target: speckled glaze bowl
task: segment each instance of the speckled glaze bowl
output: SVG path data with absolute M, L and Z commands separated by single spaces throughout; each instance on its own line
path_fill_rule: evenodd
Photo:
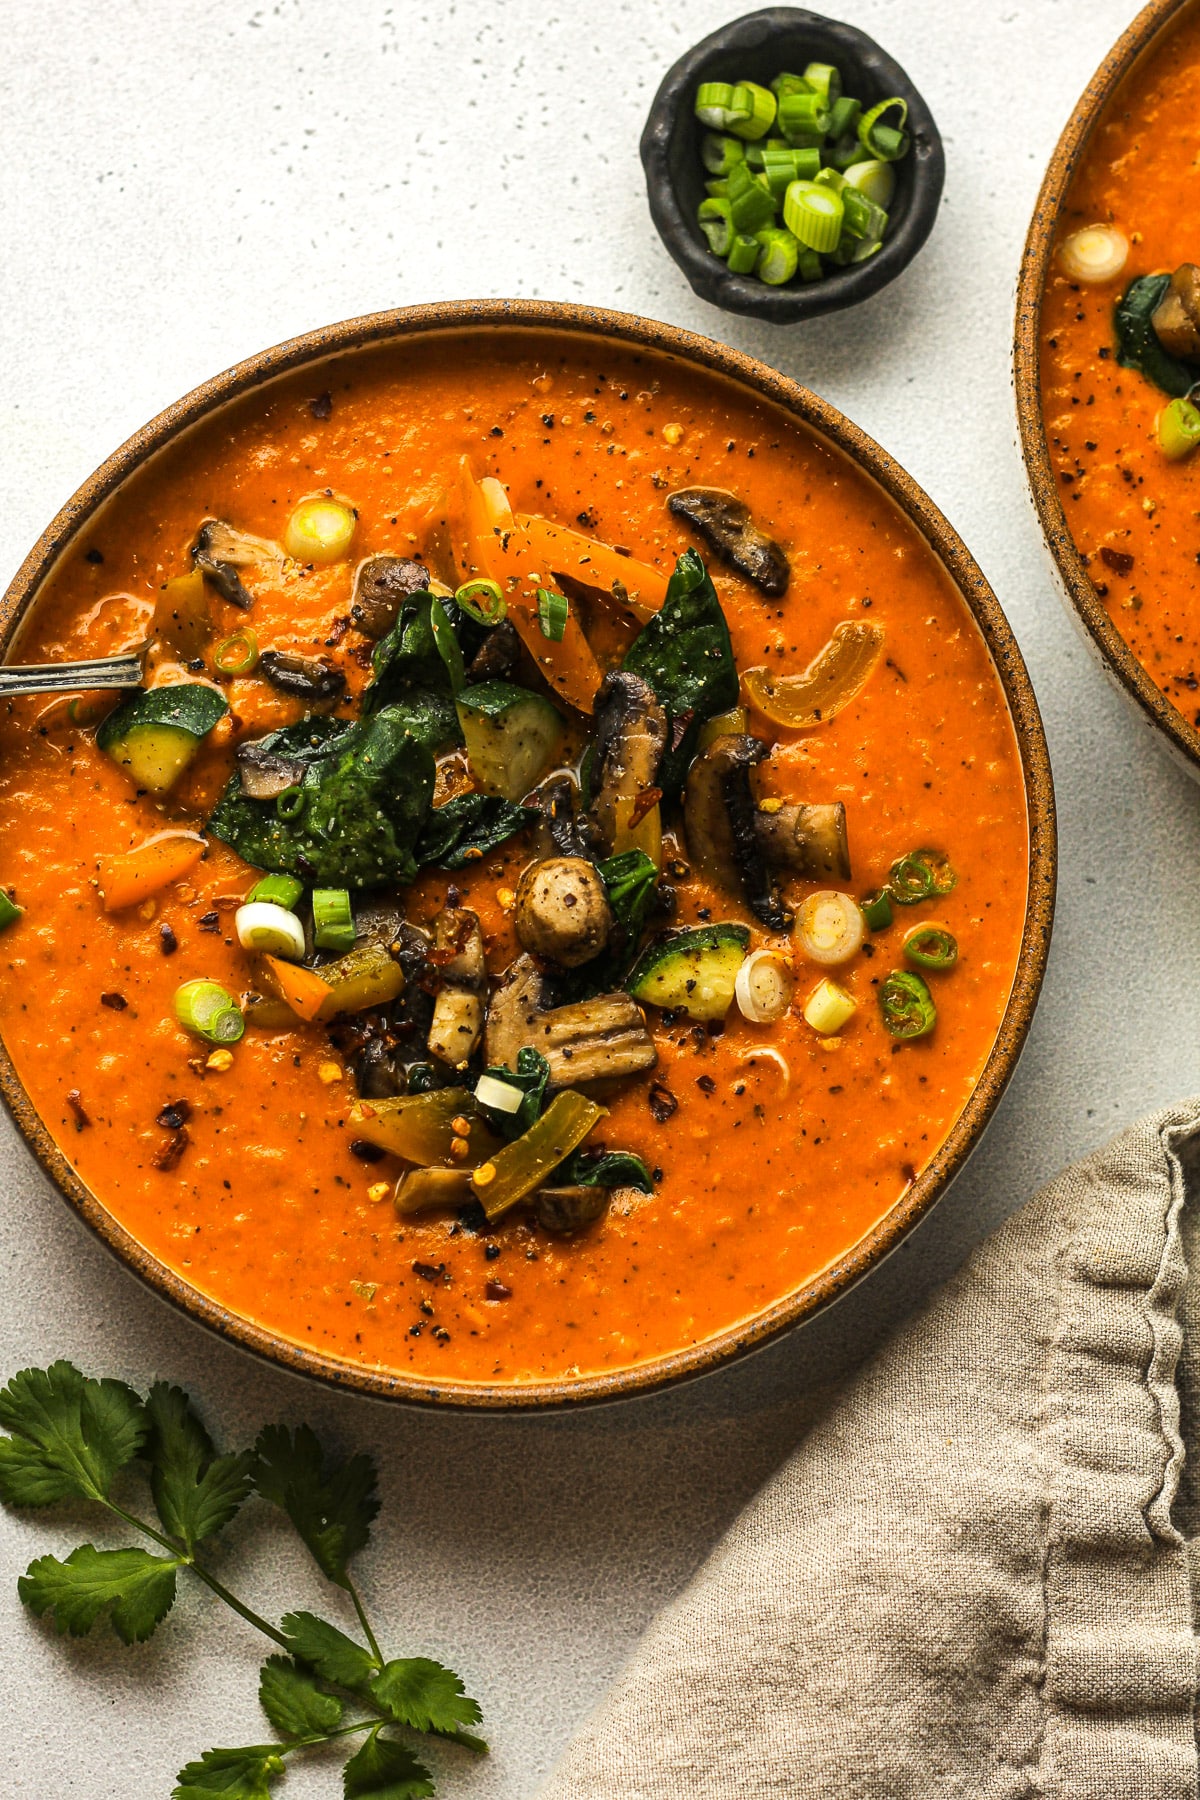
M 1107 612 L 1071 535 L 1051 461 L 1042 412 L 1040 350 L 1043 295 L 1062 208 L 1075 172 L 1108 101 L 1135 64 L 1196 0 L 1153 0 L 1137 16 L 1092 77 L 1060 137 L 1044 177 L 1026 241 L 1019 278 L 1014 347 L 1016 403 L 1023 453 L 1035 506 L 1060 579 L 1068 609 L 1110 678 L 1138 710 L 1143 720 L 1196 779 L 1200 779 L 1200 732 L 1169 700 L 1127 644 Z
M 873 478 L 925 538 L 944 564 L 989 647 L 1011 713 L 1022 764 L 1029 829 L 1028 901 L 1018 967 L 1000 1030 L 978 1084 L 940 1150 L 886 1217 L 840 1260 L 804 1287 L 708 1341 L 626 1370 L 511 1388 L 480 1383 L 445 1387 L 432 1380 L 353 1365 L 287 1341 L 223 1307 L 146 1251 L 76 1174 L 32 1105 L 5 1050 L 0 1047 L 0 1093 L 40 1164 L 81 1219 L 154 1291 L 224 1337 L 288 1369 L 360 1392 L 404 1402 L 505 1411 L 605 1401 L 694 1377 L 765 1343 L 837 1298 L 889 1253 L 943 1194 L 979 1139 L 1017 1062 L 1036 1006 L 1049 948 L 1056 882 L 1056 834 L 1051 769 L 1036 700 L 1015 639 L 995 596 L 965 545 L 924 493 L 892 458 L 826 402 L 764 365 L 706 338 L 628 315 L 566 304 L 495 300 L 434 304 L 375 314 L 317 330 L 259 354 L 207 382 L 160 414 L 112 455 L 80 488 L 34 546 L 0 604 L 0 660 L 9 659 L 43 580 L 113 491 L 158 451 L 230 401 L 265 388 L 276 376 L 393 341 L 425 339 L 431 355 L 463 333 L 527 331 L 581 334 L 712 371 L 738 385 L 749 398 L 764 399 L 830 442 Z
M 875 41 L 851 25 L 796 7 L 769 7 L 744 16 L 708 36 L 676 62 L 661 82 L 642 134 L 641 149 L 651 215 L 666 248 L 699 296 L 724 309 L 779 324 L 793 323 L 851 306 L 879 291 L 901 273 L 924 244 L 935 222 L 944 183 L 944 154 L 941 138 L 929 107 L 903 69 Z M 896 166 L 896 191 L 883 248 L 867 262 L 831 273 L 816 282 L 772 287 L 751 276 L 735 275 L 709 248 L 697 222 L 697 210 L 706 193 L 693 100 L 700 81 L 750 79 L 766 86 L 781 70 L 801 70 L 813 60 L 833 63 L 840 69 L 846 91 L 868 106 L 895 95 L 908 101 L 909 152 Z

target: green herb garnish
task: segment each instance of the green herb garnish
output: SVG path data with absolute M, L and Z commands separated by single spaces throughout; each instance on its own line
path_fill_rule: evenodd
M 21 1371 L 0 1393 L 0 1499 L 13 1508 L 35 1508 L 69 1500 L 95 1503 L 154 1545 L 101 1549 L 85 1542 L 63 1560 L 49 1554 L 35 1560 L 17 1583 L 22 1602 L 64 1634 L 83 1636 L 104 1617 L 125 1644 L 148 1639 L 173 1606 L 179 1571 L 189 1571 L 278 1648 L 261 1669 L 259 1699 L 277 1742 L 208 1750 L 180 1771 L 172 1800 L 269 1800 L 272 1786 L 297 1751 L 367 1734 L 343 1768 L 344 1795 L 362 1800 L 420 1800 L 435 1793 L 432 1776 L 401 1732 L 437 1735 L 482 1753 L 487 1747 L 472 1731 L 482 1714 L 453 1671 L 425 1657 L 388 1659 L 381 1648 L 347 1564 L 366 1545 L 379 1505 L 374 1464 L 362 1453 L 343 1463 L 330 1460 L 309 1428 L 267 1427 L 251 1451 L 220 1455 L 183 1391 L 159 1382 L 144 1401 L 122 1381 L 86 1379 L 72 1364 L 60 1360 L 47 1369 Z M 350 1598 L 365 1644 L 310 1611 L 289 1612 L 277 1627 L 235 1596 L 204 1560 L 201 1547 L 227 1526 L 252 1494 L 285 1513 L 324 1576 Z M 136 1472 L 147 1477 L 157 1525 L 138 1515 L 112 1496 L 117 1477 Z

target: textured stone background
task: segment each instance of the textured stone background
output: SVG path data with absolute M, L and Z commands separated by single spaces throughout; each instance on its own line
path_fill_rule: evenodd
M 1196 1089 L 1200 816 L 1196 795 L 1094 668 L 1057 601 L 1015 447 L 1009 353 L 1014 277 L 1041 170 L 1077 94 L 1134 9 L 1132 0 L 855 0 L 847 15 L 887 44 L 928 96 L 947 140 L 947 195 L 933 240 L 904 278 L 855 312 L 782 332 L 723 315 L 693 298 L 652 232 L 641 185 L 636 138 L 658 77 L 687 44 L 737 12 L 733 0 L 657 5 L 499 0 L 490 7 L 325 0 L 103 0 L 7 0 L 0 80 L 0 577 L 7 579 L 49 516 L 110 448 L 179 393 L 255 349 L 327 320 L 425 298 L 513 294 L 583 299 L 668 319 L 724 338 L 811 384 L 885 444 L 939 501 L 983 563 L 1021 639 L 1043 706 L 1058 778 L 1063 860 L 1059 920 L 1048 983 L 1026 1055 L 983 1148 L 938 1212 L 872 1280 L 812 1327 L 729 1372 L 663 1398 L 561 1420 L 434 1418 L 322 1392 L 225 1348 L 146 1293 L 77 1227 L 4 1121 L 0 1121 L 0 1373 L 61 1354 L 143 1384 L 160 1373 L 186 1384 L 233 1439 L 272 1416 L 307 1417 L 346 1446 L 371 1446 L 382 1464 L 386 1519 L 362 1571 L 372 1600 L 402 1646 L 447 1656 L 485 1701 L 494 1751 L 486 1765 L 446 1756 L 447 1794 L 501 1800 L 527 1795 L 662 1600 L 682 1582 L 825 1394 L 983 1234 L 1061 1164 L 1140 1112 Z M 263 1729 L 253 1693 L 258 1644 L 191 1591 L 154 1641 L 138 1649 L 58 1642 L 20 1613 L 12 1583 L 30 1555 L 78 1541 L 74 1525 L 0 1516 L 0 1787 L 13 1796 L 165 1797 L 180 1761 L 212 1742 L 254 1741 Z M 229 1563 L 267 1611 L 319 1595 L 284 1537 L 263 1522 Z M 331 1767 L 288 1777 L 294 1800 L 338 1790 Z

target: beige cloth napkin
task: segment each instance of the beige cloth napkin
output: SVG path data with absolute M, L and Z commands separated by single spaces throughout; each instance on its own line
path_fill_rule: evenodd
M 1190 1538 L 1200 1524 L 1200 1479 L 1193 1485 L 1183 1452 L 1200 1414 L 1200 1100 L 1146 1119 L 1058 1178 L 977 1252 L 965 1268 L 854 1380 L 731 1530 L 687 1589 L 654 1624 L 611 1694 L 574 1742 L 543 1792 L 543 1800 L 752 1800 L 775 1795 L 832 1800 L 1197 1800 L 1197 1662 Z

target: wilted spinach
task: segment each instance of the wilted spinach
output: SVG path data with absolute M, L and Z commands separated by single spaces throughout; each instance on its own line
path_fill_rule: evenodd
M 668 797 L 678 796 L 694 754 L 702 724 L 738 704 L 738 679 L 728 628 L 716 591 L 699 554 L 690 548 L 679 557 L 662 608 L 648 621 L 626 654 L 622 667 L 645 679 L 667 712 L 671 734 L 659 771 L 659 785 Z
M 1118 361 L 1124 366 L 1134 368 L 1169 395 L 1175 397 L 1186 395 L 1197 380 L 1199 371 L 1176 358 L 1163 348 L 1153 327 L 1152 316 L 1169 287 L 1171 278 L 1168 273 L 1140 277 L 1133 281 L 1117 305 L 1115 313 L 1115 325 L 1118 347 Z
M 434 865 L 447 869 L 457 869 L 470 864 L 540 817 L 537 809 L 523 807 L 498 797 L 473 792 L 459 795 L 431 812 L 417 842 L 415 852 L 417 862 L 422 866 Z

